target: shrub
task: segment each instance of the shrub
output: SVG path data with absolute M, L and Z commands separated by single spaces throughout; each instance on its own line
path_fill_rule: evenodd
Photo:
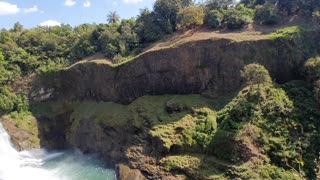
M 258 6 L 256 7 L 255 20 L 262 24 L 267 25 L 273 25 L 278 23 L 280 19 L 280 18 L 277 11 L 275 6 Z
M 221 11 L 217 10 L 211 10 L 207 15 L 206 19 L 206 23 L 209 27 L 214 28 L 220 28 L 222 26 L 223 18 L 224 20 L 224 15 Z
M 29 109 L 29 102 L 28 97 L 26 93 L 22 93 L 18 95 L 17 96 L 15 102 L 14 109 L 18 112 L 27 112 Z
M 316 81 L 314 90 L 316 99 L 319 104 L 320 104 L 320 80 L 319 80 L 317 81 Z
M 191 28 L 196 26 L 200 26 L 204 24 L 204 17 L 205 15 L 203 9 L 200 7 L 193 6 L 189 6 L 189 7 L 183 9 L 179 11 L 178 16 L 178 23 L 181 28 Z
M 10 88 L 8 87 L 4 87 L 0 88 L 0 114 L 12 111 L 14 107 L 16 97 L 15 94 L 12 93 Z
M 315 58 L 311 58 L 306 62 L 305 67 L 305 74 L 306 78 L 309 82 L 313 82 L 319 79 L 320 77 L 320 57 L 313 57 Z
M 249 85 L 260 84 L 268 84 L 272 83 L 272 80 L 267 69 L 261 65 L 257 64 L 249 64 L 244 67 L 244 71 L 241 72 L 242 77 L 244 77 Z
M 136 28 L 137 34 L 139 38 L 141 43 L 148 43 L 153 42 L 160 39 L 164 36 L 165 32 L 161 30 L 161 28 L 159 24 L 156 20 L 157 19 L 155 14 L 147 9 L 143 9 L 140 11 L 140 15 L 138 15 Z
M 240 29 L 244 27 L 246 25 L 252 22 L 252 21 L 254 14 L 254 10 L 247 8 L 242 5 L 238 5 L 238 6 L 231 8 L 226 11 L 226 14 L 225 19 L 227 23 L 227 27 L 230 29 Z
M 306 30 L 303 27 L 299 26 L 292 26 L 284 28 L 278 30 L 272 34 L 273 36 L 278 37 L 284 37 L 289 39 L 293 39 L 291 38 L 295 36 L 295 35 L 300 34 Z
M 320 10 L 318 11 L 313 12 L 313 16 L 312 14 L 313 17 L 313 20 L 318 23 L 320 23 Z

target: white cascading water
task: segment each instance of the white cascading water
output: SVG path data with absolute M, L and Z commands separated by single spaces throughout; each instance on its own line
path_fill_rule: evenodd
M 79 152 L 70 151 L 49 153 L 44 150 L 39 149 L 37 150 L 18 152 L 11 144 L 9 136 L 0 122 L 0 180 L 19 180 L 23 179 L 42 180 L 75 180 L 79 179 L 88 180 L 116 180 L 114 171 L 104 167 L 102 162 L 93 157 L 83 155 Z

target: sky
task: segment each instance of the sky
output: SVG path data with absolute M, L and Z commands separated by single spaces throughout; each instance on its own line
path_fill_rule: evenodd
M 146 8 L 152 9 L 152 6 L 155 0 L 4 0 L 0 0 L 0 29 L 4 28 L 9 29 L 13 27 L 14 23 L 19 22 L 26 28 L 31 28 L 39 26 L 49 26 L 58 25 L 62 23 L 74 26 L 85 23 L 106 23 L 106 17 L 109 12 L 115 11 L 119 14 L 121 18 L 126 19 L 132 17 L 136 17 L 139 13 L 139 9 Z

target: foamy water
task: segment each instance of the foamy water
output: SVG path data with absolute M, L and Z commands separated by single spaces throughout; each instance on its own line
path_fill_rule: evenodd
M 11 144 L 9 136 L 0 122 L 0 180 L 19 180 L 23 179 L 42 180 L 116 180 L 114 170 L 106 169 L 106 168 L 103 162 L 92 156 L 88 156 L 84 155 L 80 152 L 74 151 L 66 151 L 48 152 L 41 149 L 37 149 L 30 151 L 26 151 L 18 152 Z

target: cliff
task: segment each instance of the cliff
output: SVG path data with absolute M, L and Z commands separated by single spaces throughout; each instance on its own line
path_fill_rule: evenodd
M 129 62 L 114 66 L 100 61 L 80 62 L 58 73 L 50 81 L 47 77 L 41 84 L 37 82 L 33 90 L 32 99 L 35 101 L 54 99 L 73 100 L 82 100 L 87 99 L 128 103 L 139 97 L 146 95 L 177 94 L 204 94 L 210 97 L 215 97 L 235 91 L 239 90 L 243 84 L 240 73 L 244 66 L 251 63 L 258 63 L 263 65 L 269 70 L 272 77 L 276 82 L 281 83 L 287 82 L 294 79 L 299 79 L 300 70 L 307 58 L 319 51 L 320 37 L 320 31 L 300 32 L 290 34 L 270 35 L 258 40 L 243 40 L 237 41 L 233 39 L 221 39 L 217 38 L 194 41 L 177 44 L 172 47 L 145 52 Z

